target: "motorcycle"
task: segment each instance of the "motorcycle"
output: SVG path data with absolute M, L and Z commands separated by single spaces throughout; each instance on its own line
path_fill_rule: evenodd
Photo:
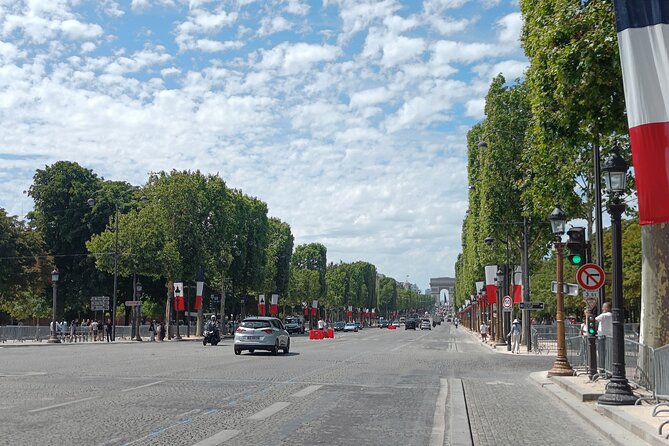
M 220 341 L 221 339 L 219 330 L 215 329 L 206 328 L 203 334 L 203 345 L 207 346 L 207 343 L 209 343 L 213 346 L 217 345 Z

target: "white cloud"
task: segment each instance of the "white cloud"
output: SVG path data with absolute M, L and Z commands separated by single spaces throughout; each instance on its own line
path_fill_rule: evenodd
M 523 23 L 522 15 L 518 12 L 516 13 L 509 14 L 497 20 L 498 34 L 499 41 L 505 43 L 512 43 L 518 45 L 520 44 L 520 39 Z
M 264 17 L 261 21 L 261 26 L 258 32 L 258 36 L 265 36 L 284 31 L 290 30 L 293 24 L 281 16 L 276 16 L 274 17 Z
M 291 44 L 283 43 L 269 50 L 261 50 L 262 59 L 258 66 L 260 68 L 279 69 L 285 74 L 295 74 L 309 69 L 314 64 L 320 62 L 332 61 L 340 54 L 340 50 L 336 47 L 331 45 L 318 45 L 303 43 Z
M 286 12 L 296 15 L 303 16 L 307 15 L 310 9 L 309 5 L 298 0 L 289 0 L 286 8 Z

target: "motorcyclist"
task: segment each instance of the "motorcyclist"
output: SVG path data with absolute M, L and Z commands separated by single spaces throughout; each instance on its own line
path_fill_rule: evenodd
M 217 323 L 217 319 L 215 315 L 212 315 L 210 319 L 207 323 L 205 329 L 206 331 L 210 331 L 217 332 L 219 331 Z

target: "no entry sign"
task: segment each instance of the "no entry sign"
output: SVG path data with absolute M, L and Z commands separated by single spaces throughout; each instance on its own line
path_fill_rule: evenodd
M 605 279 L 605 274 L 603 269 L 597 265 L 592 263 L 588 263 L 579 268 L 577 275 L 577 282 L 582 288 L 588 291 L 593 291 L 597 290 L 603 286 Z

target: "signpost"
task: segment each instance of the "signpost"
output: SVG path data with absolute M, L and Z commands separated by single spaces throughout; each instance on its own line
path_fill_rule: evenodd
M 503 301 L 502 302 L 503 306 L 503 310 L 506 312 L 510 312 L 512 308 L 513 302 L 510 296 L 509 297 L 508 295 L 503 297 Z
M 520 302 L 520 309 L 523 310 L 543 310 L 544 308 L 544 302 Z
M 565 294 L 573 296 L 578 296 L 578 294 L 579 288 L 577 284 L 565 283 L 563 283 L 562 291 L 564 295 Z M 553 293 L 557 293 L 557 281 L 552 281 L 551 284 L 551 290 Z
M 588 263 L 579 268 L 577 272 L 577 281 L 580 286 L 587 291 L 596 291 L 604 285 L 606 277 L 603 269 L 599 266 L 592 263 Z
M 128 306 L 140 306 L 142 303 L 142 301 L 125 301 L 125 305 Z

